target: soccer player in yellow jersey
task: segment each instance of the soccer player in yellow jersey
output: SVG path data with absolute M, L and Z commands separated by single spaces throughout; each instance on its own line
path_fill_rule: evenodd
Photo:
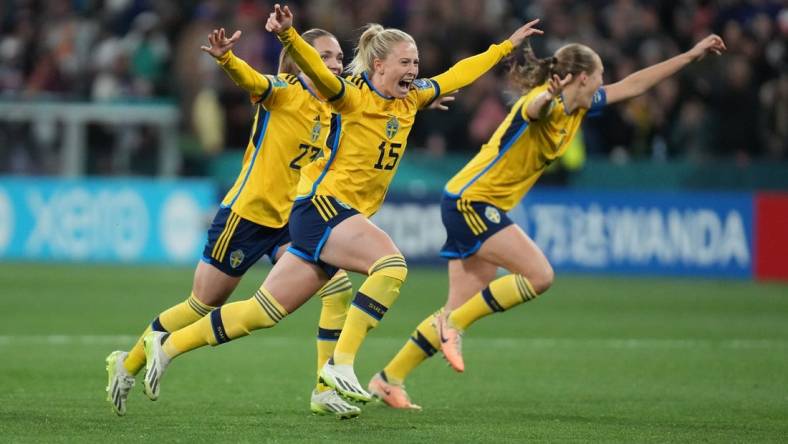
M 232 53 L 231 49 L 240 37 L 240 30 L 228 39 L 223 28 L 209 34 L 209 45 L 201 48 L 212 56 L 238 86 L 249 92 L 256 111 L 252 133 L 244 156 L 242 169 L 235 183 L 225 196 L 209 230 L 202 260 L 196 268 L 192 292 L 187 300 L 162 312 L 145 331 L 174 332 L 209 314 L 220 315 L 214 308 L 225 303 L 246 271 L 265 254 L 274 262 L 280 258 L 290 243 L 288 221 L 301 168 L 323 153 L 333 114 L 328 104 L 317 95 L 310 80 L 302 75 L 283 50 L 280 60 L 280 76 L 261 75 Z M 332 353 L 346 316 L 353 286 L 345 273 L 332 269 L 331 274 L 335 277 L 318 292 L 322 302 L 317 338 L 318 370 Z M 108 399 L 117 415 L 125 414 L 128 393 L 134 383 L 134 377 L 145 363 L 142 336 L 129 353 L 116 350 L 106 359 L 109 376 Z M 305 33 L 307 41 L 316 48 L 326 68 L 337 74 L 343 70 L 343 53 L 335 37 L 326 31 L 314 29 Z M 317 413 L 328 413 L 343 417 L 356 416 L 360 409 L 339 398 L 333 389 L 318 383 L 311 396 L 311 409 Z M 151 390 L 148 394 L 157 397 L 156 390 Z
M 535 298 L 551 287 L 554 271 L 540 248 L 505 214 L 520 201 L 550 163 L 563 155 L 584 118 L 607 105 L 637 96 L 690 63 L 710 53 L 719 54 L 726 49 L 720 37 L 711 34 L 687 52 L 632 74 L 618 82 L 602 86 L 603 65 L 599 56 L 587 46 L 576 44 L 565 45 L 550 58 L 536 59 L 529 45 L 525 45 L 525 65 L 514 64 L 512 78 L 524 88 L 524 94 L 513 105 L 508 115 L 475 157 L 447 183 L 441 205 L 442 219 L 447 232 L 447 240 L 440 255 L 448 259 L 449 289 L 448 300 L 442 309 L 423 320 L 397 355 L 369 382 L 369 390 L 393 408 L 419 409 L 410 400 L 403 386 L 404 379 L 423 361 L 441 349 L 452 367 L 459 372 L 465 371 L 461 351 L 461 335 L 472 323 L 485 316 L 506 310 Z M 510 274 L 496 278 L 498 267 L 506 269 Z
M 330 155 L 302 169 L 296 200 L 291 214 L 290 231 L 293 244 L 274 267 L 251 303 L 232 303 L 223 307 L 221 314 L 166 336 L 160 333 L 151 333 L 144 339 L 149 363 L 144 384 L 157 385 L 171 359 L 185 352 L 207 344 L 217 344 L 215 336 L 240 337 L 255 329 L 271 327 L 306 301 L 327 279 L 326 267 L 338 267 L 368 275 L 353 300 L 332 357 L 319 372 L 322 380 L 346 397 L 363 402 L 372 398 L 358 381 L 353 370 L 354 357 L 369 330 L 375 327 L 397 298 L 407 273 L 406 261 L 388 235 L 367 219 L 380 207 L 403 153 L 416 113 L 440 96 L 469 84 L 489 70 L 529 35 L 542 32 L 533 28 L 535 21 L 521 27 L 508 40 L 490 47 L 487 51 L 459 62 L 447 72 L 430 79 L 418 79 L 418 52 L 412 37 L 399 30 L 370 25 L 360 39 L 352 68 L 354 76 L 346 80 L 326 68 L 319 55 L 292 27 L 293 16 L 289 9 L 276 6 L 266 26 L 269 31 L 276 32 L 289 54 L 340 116 L 329 137 Z

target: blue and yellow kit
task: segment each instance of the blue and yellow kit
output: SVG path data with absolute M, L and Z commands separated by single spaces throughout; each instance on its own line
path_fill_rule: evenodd
M 329 218 L 323 217 L 322 223 L 316 218 L 310 229 L 297 230 L 291 226 L 293 237 L 293 252 L 306 259 L 319 257 L 321 245 L 314 241 L 326 238 L 329 230 L 349 215 L 346 207 L 367 217 L 373 215 L 383 203 L 387 191 L 406 149 L 408 136 L 418 111 L 426 107 L 440 95 L 451 92 L 469 84 L 485 73 L 513 50 L 510 40 L 491 46 L 486 52 L 460 61 L 447 71 L 433 78 L 415 80 L 405 98 L 389 97 L 378 91 L 366 75 L 344 78 L 337 77 L 327 69 L 315 49 L 308 45 L 292 27 L 278 35 L 289 53 L 340 117 L 329 136 L 330 156 L 303 168 L 293 212 L 305 213 L 301 206 L 308 205 L 315 206 L 315 197 L 325 206 L 325 195 L 336 201 L 339 207 L 332 205 L 328 208 Z M 297 217 L 293 223 L 298 225 L 310 223 L 306 217 Z M 297 233 L 310 235 L 302 239 L 295 237 Z
M 585 117 L 600 112 L 606 103 L 605 91 L 601 87 L 594 96 L 590 109 L 580 108 L 571 113 L 567 113 L 563 100 L 560 96 L 551 101 L 545 117 L 538 120 L 529 120 L 526 111 L 531 101 L 548 89 L 548 84 L 543 84 L 523 95 L 513 106 L 505 119 L 475 157 L 446 184 L 442 212 L 449 239 L 440 254 L 445 257 L 465 257 L 475 252 L 487 238 L 512 222 L 505 216 L 524 196 L 542 174 L 546 167 L 565 153 Z
M 328 104 L 317 97 L 298 76 L 287 74 L 277 76 L 260 74 L 229 51 L 216 61 L 238 86 L 249 92 L 251 100 L 255 107 L 255 115 L 249 140 L 244 154 L 242 167 L 237 179 L 222 201 L 221 206 L 209 231 L 209 237 L 202 259 L 231 275 L 241 275 L 264 254 L 274 257 L 278 248 L 289 241 L 288 221 L 301 169 L 310 162 L 323 155 L 326 148 L 325 140 L 330 130 L 332 111 Z

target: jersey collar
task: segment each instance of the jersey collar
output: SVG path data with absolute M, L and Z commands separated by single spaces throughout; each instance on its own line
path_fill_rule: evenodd
M 302 78 L 302 74 L 298 74 L 296 77 L 301 84 L 304 89 L 305 89 L 312 95 L 319 100 L 323 100 L 314 92 Z
M 362 73 L 363 78 L 370 88 L 373 91 L 381 97 L 387 100 L 391 100 L 395 98 L 394 97 L 388 96 L 379 91 L 372 83 L 368 77 L 366 72 Z

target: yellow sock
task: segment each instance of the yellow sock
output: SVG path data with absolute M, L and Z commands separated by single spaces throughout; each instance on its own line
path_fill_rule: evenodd
M 386 312 L 396 300 L 399 295 L 399 289 L 407 276 L 407 265 L 402 255 L 398 254 L 383 257 L 374 263 L 368 273 L 368 277 L 359 289 L 348 311 L 347 319 L 336 345 L 333 357 L 334 364 L 352 365 L 356 354 L 359 349 L 369 330 L 375 328 Z
M 479 319 L 495 312 L 504 311 L 535 298 L 537 294 L 528 280 L 519 274 L 509 274 L 495 280 L 486 288 L 475 295 L 461 306 L 451 312 L 449 320 L 453 325 L 461 330 L 465 330 L 473 323 Z
M 346 273 L 340 272 L 332 278 L 316 295 L 320 298 L 322 306 L 320 316 L 317 338 L 317 368 L 318 372 L 333 353 L 347 316 L 349 301 L 353 295 L 351 283 Z M 319 382 L 319 376 L 316 388 L 320 392 L 329 390 L 329 387 Z
M 195 322 L 207 314 L 216 307 L 205 305 L 192 294 L 184 301 L 164 311 L 148 326 L 130 351 L 124 362 L 124 366 L 131 375 L 136 375 L 142 368 L 145 364 L 145 355 L 143 345 L 143 339 L 146 334 L 153 330 L 158 331 L 170 332 L 178 330 Z
M 272 327 L 287 315 L 286 311 L 262 286 L 252 298 L 245 300 L 225 305 L 212 311 L 209 315 L 202 318 L 189 326 L 171 333 L 163 344 L 163 350 L 169 357 L 173 358 L 185 352 L 207 345 L 218 345 L 249 334 L 253 330 Z
M 425 360 L 435 354 L 440 345 L 437 331 L 435 329 L 435 312 L 421 322 L 403 347 L 384 369 L 384 372 L 388 381 L 394 384 L 401 385 L 410 373 Z

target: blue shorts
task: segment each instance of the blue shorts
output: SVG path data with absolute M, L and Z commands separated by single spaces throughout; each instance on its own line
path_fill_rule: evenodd
M 222 207 L 217 212 L 208 233 L 208 239 L 203 252 L 202 260 L 212 265 L 226 274 L 236 277 L 240 277 L 266 253 L 274 263 L 277 251 L 281 246 L 290 242 L 289 230 L 287 225 L 280 228 L 274 228 L 263 226 L 247 220 L 232 212 L 230 208 Z
M 513 223 L 506 213 L 494 205 L 484 202 L 453 198 L 444 195 L 441 202 L 441 218 L 447 232 L 447 239 L 440 252 L 441 257 L 449 259 L 463 259 L 476 253 L 484 241 L 502 229 Z
M 330 278 L 337 272 L 338 268 L 324 262 L 319 259 L 321 251 L 333 228 L 346 219 L 360 213 L 348 205 L 332 197 L 323 195 L 315 195 L 310 198 L 296 200 L 291 212 L 289 225 L 292 244 L 287 251 L 311 263 L 318 265 Z

